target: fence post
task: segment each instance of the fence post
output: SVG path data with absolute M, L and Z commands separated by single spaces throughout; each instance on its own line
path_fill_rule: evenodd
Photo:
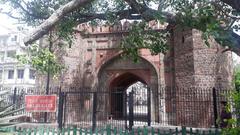
M 16 107 L 15 103 L 16 105 L 17 92 L 17 88 L 15 86 L 13 96 L 13 103 L 14 107 L 12 109 L 13 111 Z M 14 116 L 14 114 L 11 115 Z
M 187 134 L 186 127 L 184 126 L 182 126 L 182 135 L 186 135 Z
M 151 91 L 149 87 L 147 90 L 147 110 L 148 108 L 147 113 L 147 120 L 148 126 L 151 126 Z
M 127 95 L 126 90 L 124 93 L 123 91 L 124 105 L 124 115 L 125 125 L 125 129 L 127 129 Z
M 215 86 L 212 90 L 213 101 L 213 105 L 214 117 L 214 124 L 215 128 L 218 128 L 217 121 L 218 116 L 217 105 L 216 92 Z
M 94 92 L 93 95 L 93 107 L 92 120 L 92 131 L 94 132 L 96 128 L 96 120 L 97 106 L 97 92 Z
M 107 135 L 111 135 L 111 126 L 109 125 L 107 125 L 106 130 L 107 134 L 106 132 Z
M 131 132 L 134 123 L 133 122 L 133 118 L 134 120 L 133 116 L 134 118 L 133 113 L 133 92 L 132 90 L 129 94 L 129 129 Z
M 64 95 L 64 97 L 63 102 L 64 100 L 63 104 L 64 108 L 63 109 L 63 126 L 65 126 L 66 118 L 66 116 L 67 112 L 66 114 L 67 110 L 67 91 Z
M 64 101 L 64 92 L 59 92 L 59 99 L 58 114 L 58 127 L 61 131 L 62 130 L 63 124 L 63 115 Z
M 17 94 L 17 88 L 15 86 L 14 91 L 13 100 L 13 104 L 17 103 L 16 102 Z

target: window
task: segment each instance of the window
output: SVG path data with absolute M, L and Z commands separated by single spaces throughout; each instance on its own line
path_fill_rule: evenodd
M 22 69 L 18 69 L 18 79 L 23 79 L 24 77 L 24 70 Z
M 7 41 L 6 39 L 0 39 L 0 44 L 2 45 L 6 45 Z
M 7 44 L 7 40 L 5 38 L 3 41 L 4 46 L 5 45 Z
M 31 79 L 35 79 L 35 70 L 30 69 L 29 78 Z
M 12 51 L 8 51 L 7 53 L 7 57 L 14 58 L 15 58 L 16 54 L 16 51 L 14 50 Z
M 4 60 L 4 52 L 1 51 L 0 54 L 0 61 L 3 62 Z
M 14 77 L 14 70 L 9 70 L 8 73 L 8 79 L 13 79 Z
M 17 41 L 17 35 L 13 35 L 15 36 L 11 38 L 11 41 Z
M 1 69 L 0 71 L 0 82 L 2 79 L 2 75 L 3 71 Z

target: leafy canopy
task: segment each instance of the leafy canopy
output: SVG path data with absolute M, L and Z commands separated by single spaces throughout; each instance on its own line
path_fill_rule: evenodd
M 222 135 L 239 135 L 240 133 L 240 118 L 239 120 L 240 112 L 240 66 L 238 65 L 237 64 L 234 68 L 234 80 L 235 90 L 230 92 L 230 93 L 226 95 L 228 99 L 227 110 L 227 111 L 231 113 L 233 117 L 232 118 L 227 120 L 229 126 L 223 129 L 222 130 Z
M 222 135 L 239 135 L 240 133 L 240 118 L 239 120 L 240 112 L 240 92 L 238 91 L 233 91 L 227 95 L 229 100 L 228 103 L 227 107 L 227 111 L 231 113 L 233 117 L 232 118 L 227 120 L 229 126 L 225 128 L 222 129 Z
M 237 65 L 234 70 L 234 81 L 235 89 L 238 91 L 240 91 L 240 65 Z
M 1 4 L 9 5 L 10 8 L 6 9 L 1 9 L 1 13 L 7 14 L 15 18 L 32 26 L 37 26 L 35 31 L 29 35 L 28 40 L 24 43 L 31 43 L 48 32 L 54 29 L 59 37 L 65 39 L 71 44 L 72 42 L 72 36 L 74 32 L 73 28 L 81 23 L 89 22 L 96 25 L 108 24 L 112 25 L 124 19 L 131 20 L 136 20 L 141 22 L 141 25 L 151 20 L 157 20 L 163 23 L 167 23 L 170 25 L 179 25 L 182 27 L 188 27 L 197 29 L 203 32 L 202 36 L 208 46 L 209 44 L 207 40 L 210 36 L 215 38 L 217 42 L 224 46 L 228 46 L 239 55 L 240 51 L 239 47 L 235 46 L 231 33 L 233 29 L 239 30 L 239 26 L 235 22 L 239 21 L 240 5 L 239 8 L 235 0 L 186 0 L 83 0 L 79 1 L 75 0 L 31 0 L 27 1 L 23 0 L 1 0 Z M 122 43 L 122 48 L 130 57 L 134 57 L 139 54 L 139 48 L 149 48 L 153 54 L 155 54 L 166 51 L 166 46 L 165 42 L 167 41 L 166 31 L 171 31 L 168 29 L 162 33 L 157 31 L 143 32 L 145 29 L 137 24 L 133 24 L 133 28 L 130 32 L 129 36 L 126 36 Z M 148 41 L 143 41 L 142 39 L 146 39 Z
M 19 55 L 18 54 L 17 59 L 23 64 L 28 64 L 33 66 L 33 68 L 34 68 L 41 73 L 46 74 L 47 74 L 49 70 L 51 75 L 56 75 L 60 73 L 60 71 L 64 68 L 57 60 L 56 56 L 47 48 L 42 48 L 40 47 L 36 44 L 33 45 L 27 48 L 27 54 Z
M 168 50 L 167 39 L 169 33 L 165 31 L 161 32 L 154 31 L 154 30 L 146 25 L 146 23 L 142 22 L 138 23 L 136 22 L 132 27 L 127 37 L 126 35 L 125 39 L 124 37 L 121 43 L 121 48 L 123 51 L 124 53 L 122 54 L 131 58 L 136 62 L 138 61 L 140 48 L 141 49 L 149 49 L 152 55 L 157 55 L 159 52 L 164 53 Z

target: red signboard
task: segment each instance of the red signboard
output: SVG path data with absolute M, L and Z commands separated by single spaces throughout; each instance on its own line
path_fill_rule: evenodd
M 25 108 L 27 112 L 56 112 L 56 104 L 57 96 L 55 95 L 26 95 L 25 98 Z

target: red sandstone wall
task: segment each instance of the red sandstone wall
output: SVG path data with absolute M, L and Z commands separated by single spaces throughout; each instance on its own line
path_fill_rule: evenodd
M 231 66 L 231 53 L 227 52 L 223 54 L 221 52 L 222 47 L 221 47 L 212 39 L 209 40 L 211 46 L 209 47 L 205 45 L 203 40 L 201 36 L 202 33 L 196 30 L 177 28 L 174 32 L 174 42 L 175 76 L 175 82 L 176 86 L 183 89 L 177 89 L 176 93 L 177 101 L 181 101 L 176 103 L 176 121 L 178 125 L 182 125 L 200 127 L 208 127 L 212 126 L 213 122 L 212 99 L 211 88 L 214 87 L 231 88 L 232 73 Z M 206 91 L 201 95 L 205 97 L 204 98 L 200 95 L 196 96 L 195 93 L 198 93 L 197 89 L 205 89 Z M 200 103 L 200 104 L 189 102 L 187 102 L 193 100 L 192 95 L 194 98 L 194 100 L 202 101 L 206 104 Z M 189 89 L 191 87 L 196 88 L 196 89 Z
M 79 25 L 75 31 L 78 31 L 84 30 L 87 35 L 80 35 L 80 33 L 76 34 L 76 41 L 72 47 L 67 50 L 68 54 L 64 57 L 65 65 L 67 65 L 67 69 L 64 75 L 64 86 L 87 87 L 96 87 L 97 79 L 98 72 L 103 65 L 114 57 L 118 56 L 121 52 L 120 50 L 116 49 L 121 41 L 122 35 L 126 33 L 131 26 L 131 23 L 126 22 L 122 25 L 117 25 L 112 27 L 110 26 L 92 27 L 86 24 Z M 160 55 L 152 56 L 148 50 L 144 49 L 141 52 L 141 56 L 152 64 L 157 70 L 159 73 L 161 64 L 163 65 L 160 59 Z M 148 25 L 155 29 L 163 29 L 165 26 L 160 25 L 157 23 L 150 22 Z
M 209 48 L 204 44 L 201 38 L 201 33 L 195 30 L 175 28 L 169 42 L 171 50 L 165 55 L 160 54 L 155 56 L 151 56 L 149 50 L 141 50 L 141 56 L 152 64 L 155 68 L 158 75 L 157 81 L 158 89 L 163 86 L 178 87 L 183 88 L 196 87 L 200 88 L 218 86 L 227 87 L 231 86 L 232 73 L 231 68 L 231 57 L 229 53 L 221 54 L 217 53 L 220 48 L 214 41 L 211 41 L 211 47 Z M 67 53 L 63 58 L 66 68 L 62 79 L 65 87 L 74 86 L 72 87 L 82 88 L 86 87 L 95 88 L 98 82 L 98 73 L 100 68 L 106 63 L 120 53 L 120 51 L 116 49 L 121 40 L 121 34 L 126 33 L 130 25 L 126 23 L 122 26 L 106 27 L 108 26 L 99 27 L 79 26 L 79 30 L 85 30 L 90 35 L 86 36 L 79 34 L 81 33 L 76 34 L 76 40 L 71 48 L 67 49 Z M 177 124 L 186 125 L 193 125 L 201 127 L 210 126 L 203 123 L 207 121 L 211 121 L 211 116 L 202 116 L 201 114 L 209 110 L 211 106 L 202 108 L 202 112 L 193 111 L 189 113 L 192 110 L 200 109 L 184 102 L 176 104 L 176 108 L 172 109 L 172 102 L 167 102 L 165 112 L 173 115 L 168 116 L 175 119 Z M 152 78 L 145 71 L 141 72 L 134 71 L 134 73 L 144 77 L 149 83 Z M 187 100 L 189 97 L 180 96 L 176 95 L 180 101 L 183 100 Z M 116 70 L 109 74 L 116 76 L 122 71 Z M 190 120 L 194 118 L 199 123 L 194 123 Z M 188 117 L 181 116 L 181 114 L 189 114 Z M 180 93 L 186 91 L 177 91 L 175 93 Z M 176 110 L 183 110 L 180 114 Z M 196 117 L 192 114 L 198 114 L 198 117 Z M 169 97 L 167 94 L 165 97 Z

